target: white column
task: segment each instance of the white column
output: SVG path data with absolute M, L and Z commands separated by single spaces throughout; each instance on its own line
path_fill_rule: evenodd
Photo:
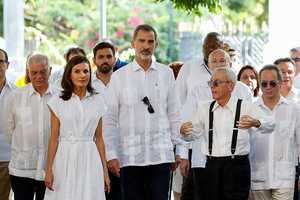
M 278 58 L 283 57 L 289 56 L 289 50 L 294 47 L 300 46 L 300 33 L 299 22 L 299 18 L 300 0 L 283 0 L 285 1 L 277 0 L 269 0 L 269 42 L 266 48 L 265 55 L 265 63 L 273 63 L 274 60 Z
M 100 0 L 100 23 L 101 21 L 100 28 L 100 37 L 99 39 L 101 40 L 107 38 L 107 27 L 106 10 L 106 0 Z
M 23 63 L 24 49 L 24 0 L 4 0 L 4 30 L 5 48 L 8 53 L 10 62 L 10 66 L 8 74 L 11 79 L 14 79 L 22 73 L 23 74 L 25 70 Z

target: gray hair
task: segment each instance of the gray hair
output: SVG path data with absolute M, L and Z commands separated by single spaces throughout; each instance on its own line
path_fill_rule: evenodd
M 43 54 L 39 53 L 35 53 L 31 55 L 30 55 L 27 60 L 26 67 L 26 68 L 30 68 L 30 66 L 34 63 L 45 63 L 48 67 L 49 69 L 49 61 L 47 56 Z
M 221 68 L 216 68 L 213 72 L 212 76 L 214 76 L 216 73 L 221 72 L 225 74 L 227 78 L 235 84 L 236 84 L 237 80 L 236 74 L 235 74 L 233 70 L 227 67 L 219 67 Z

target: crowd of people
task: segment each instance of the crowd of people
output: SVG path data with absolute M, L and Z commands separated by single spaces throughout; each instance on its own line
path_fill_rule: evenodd
M 136 27 L 133 33 L 131 45 L 135 52 L 134 60 L 129 63 L 119 60 L 116 55 L 117 49 L 110 41 L 100 41 L 93 49 L 92 63 L 96 66 L 95 72 L 85 52 L 81 47 L 71 47 L 65 55 L 66 63 L 65 67 L 51 74 L 50 62 L 45 54 L 35 53 L 29 56 L 26 65 L 26 87 L 17 88 L 6 80 L 6 71 L 10 65 L 6 51 L 0 48 L 0 200 L 8 200 L 11 189 L 15 200 L 142 200 L 170 200 L 173 191 L 175 200 L 298 200 L 298 187 L 297 170 L 300 140 L 300 87 L 300 47 L 291 49 L 289 57 L 278 58 L 273 64 L 262 66 L 236 66 L 232 57 L 233 49 L 228 47 L 220 34 L 215 32 L 207 33 L 202 46 L 203 57 L 200 61 L 183 62 L 175 62 L 167 66 L 155 61 L 154 52 L 158 45 L 158 34 L 152 26 L 144 24 Z

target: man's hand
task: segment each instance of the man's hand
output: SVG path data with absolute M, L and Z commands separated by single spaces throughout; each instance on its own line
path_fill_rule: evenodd
M 188 174 L 190 165 L 189 167 L 189 160 L 185 159 L 181 159 L 180 166 L 179 164 L 181 175 L 182 173 L 182 176 L 186 177 Z
M 254 127 L 259 128 L 261 124 L 260 125 L 260 121 L 251 117 L 247 115 L 243 115 L 245 116 L 241 116 L 240 121 L 238 123 L 238 128 L 243 129 L 248 129 L 252 127 Z
M 175 163 L 172 163 L 170 167 L 171 169 L 171 171 L 175 171 L 180 164 L 181 163 L 181 159 L 180 156 L 176 155 L 175 159 Z
M 191 122 L 186 122 L 182 124 L 180 128 L 180 133 L 183 135 L 187 135 L 191 134 L 192 130 L 193 130 L 193 126 Z
M 120 177 L 120 164 L 118 160 L 119 159 L 115 159 L 108 161 L 108 167 L 109 171 L 115 175 L 115 176 Z

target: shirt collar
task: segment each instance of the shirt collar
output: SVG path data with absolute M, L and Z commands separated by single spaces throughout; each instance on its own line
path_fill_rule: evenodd
M 39 93 L 33 88 L 32 83 L 30 83 L 28 84 L 29 94 L 31 96 Z M 43 95 L 43 96 L 49 94 L 53 94 L 53 91 L 52 86 L 51 88 L 49 84 L 48 87 L 46 91 Z
M 233 113 L 235 110 L 236 104 L 238 99 L 234 96 L 231 96 L 229 100 L 225 106 L 223 107 L 225 107 L 232 111 Z M 215 106 L 214 104 L 213 110 L 214 112 L 217 108 L 221 107 L 216 100 Z
M 133 62 L 133 71 L 143 70 L 142 69 L 142 68 L 136 61 L 135 59 Z M 155 60 L 154 62 L 153 58 L 150 66 L 149 69 L 157 70 L 157 66 Z
M 85 97 L 81 100 L 83 100 L 87 98 L 92 96 L 92 94 L 90 92 L 86 91 Z M 72 98 L 78 98 L 79 100 L 79 97 L 74 93 L 72 93 Z
M 276 103 L 277 106 L 283 104 L 289 104 L 290 103 L 285 97 L 281 96 L 280 97 L 280 98 L 277 104 Z M 262 107 L 266 107 L 265 106 L 262 96 L 258 97 L 258 98 L 257 102 L 258 106 Z

